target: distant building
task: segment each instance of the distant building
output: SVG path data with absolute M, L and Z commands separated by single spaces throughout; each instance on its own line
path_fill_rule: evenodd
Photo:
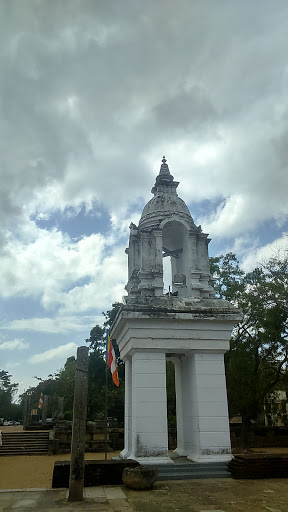
M 270 395 L 267 398 L 264 405 L 264 412 L 265 426 L 288 426 L 288 410 L 287 391 L 279 390 Z

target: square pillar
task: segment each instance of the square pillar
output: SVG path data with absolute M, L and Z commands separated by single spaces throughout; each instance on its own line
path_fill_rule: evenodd
M 132 440 L 131 442 L 132 436 L 132 362 L 131 357 L 127 357 L 125 361 L 125 401 L 124 408 L 125 406 L 124 421 L 124 448 L 121 452 L 119 456 L 124 459 L 128 458 L 131 453 L 132 447 Z
M 183 393 L 183 389 L 182 380 L 183 376 L 182 367 L 182 358 L 176 357 L 171 359 L 173 360 L 175 371 L 175 381 L 176 403 L 176 410 L 177 432 L 177 447 L 174 451 L 175 454 L 179 456 L 184 456 L 188 454 L 188 452 L 185 446 L 184 427 L 184 415 L 185 405 Z
M 191 386 L 190 391 L 191 400 L 189 410 L 192 414 L 191 419 L 188 414 L 185 419 L 191 420 L 191 427 L 185 431 L 190 439 L 186 446 L 189 450 L 188 459 L 197 462 L 225 462 L 231 460 L 231 449 L 225 373 L 224 360 L 224 353 L 211 353 L 202 351 L 191 355 L 188 362 L 189 374 L 188 385 Z M 187 389 L 184 389 L 184 396 L 187 396 Z M 184 432 L 187 427 L 187 421 L 184 427 Z
M 132 423 L 131 442 L 132 450 L 129 458 L 134 459 L 143 464 L 168 463 L 172 462 L 168 455 L 167 403 L 166 386 L 166 360 L 165 353 L 138 351 L 132 355 Z
M 190 352 L 189 356 L 182 355 L 175 365 L 175 379 L 176 401 L 177 429 L 177 446 L 175 453 L 180 456 L 187 456 L 192 453 L 198 452 L 199 442 L 198 413 L 198 407 L 195 380 L 195 367 L 194 354 Z

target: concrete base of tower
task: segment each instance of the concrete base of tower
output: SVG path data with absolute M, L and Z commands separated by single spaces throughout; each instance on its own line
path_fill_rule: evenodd
M 164 456 L 156 457 L 150 456 L 152 457 L 138 457 L 131 454 L 128 458 L 129 459 L 135 460 L 140 463 L 138 464 L 145 465 L 153 465 L 172 464 L 175 462 L 168 456 Z
M 211 454 L 203 455 L 195 454 L 191 454 L 187 456 L 187 459 L 193 462 L 198 463 L 218 463 L 216 462 L 223 463 L 228 463 L 233 458 L 232 454 Z
M 186 457 L 187 455 L 187 451 L 183 449 L 179 448 L 175 448 L 177 449 L 173 450 L 173 454 L 174 454 L 179 457 Z
M 119 457 L 119 459 L 128 459 L 131 453 L 131 452 L 125 449 L 124 449 L 120 452 Z

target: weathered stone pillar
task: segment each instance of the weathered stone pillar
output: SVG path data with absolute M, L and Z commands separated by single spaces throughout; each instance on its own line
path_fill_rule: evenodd
M 42 418 L 42 425 L 46 425 L 47 416 L 48 406 L 48 396 L 46 395 L 44 395 L 43 401 Z
M 73 416 L 71 451 L 70 480 L 69 483 L 69 501 L 78 501 L 83 499 L 84 476 L 85 460 L 84 462 L 85 452 L 86 422 L 87 412 L 88 371 L 88 347 L 81 346 L 77 350 L 77 363 L 75 375 L 75 388 L 74 393 Z

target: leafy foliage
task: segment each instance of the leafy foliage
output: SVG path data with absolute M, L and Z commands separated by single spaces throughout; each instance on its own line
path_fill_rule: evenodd
M 103 314 L 105 318 L 103 327 L 97 324 L 90 332 L 90 338 L 85 341 L 90 344 L 91 350 L 89 360 L 89 384 L 88 407 L 88 416 L 92 417 L 100 412 L 105 413 L 105 408 L 106 378 L 107 376 L 107 391 L 108 417 L 112 417 L 116 419 L 119 424 L 123 423 L 124 419 L 124 364 L 120 359 L 118 347 L 113 339 L 112 341 L 117 359 L 119 380 L 121 385 L 117 388 L 112 381 L 109 369 L 106 370 L 106 365 L 105 361 L 106 355 L 107 333 L 110 329 L 113 322 L 121 306 L 122 303 L 116 302 L 112 304 L 112 309 Z
M 226 257 L 220 256 L 217 261 L 213 261 L 214 273 L 217 277 L 216 289 L 221 297 L 226 298 L 235 303 L 240 307 L 243 313 L 243 319 L 233 331 L 230 350 L 226 355 L 226 369 L 229 410 L 231 416 L 236 415 L 242 415 L 242 424 L 247 426 L 251 419 L 256 419 L 263 410 L 264 401 L 266 396 L 275 390 L 287 385 L 288 338 L 288 309 L 287 305 L 288 275 L 288 262 L 287 257 L 273 257 L 248 274 L 239 271 L 239 265 L 235 256 L 230 253 Z
M 90 337 L 85 341 L 90 344 L 88 384 L 88 419 L 95 419 L 98 413 L 105 413 L 106 373 L 106 365 L 105 361 L 106 353 L 106 334 L 116 316 L 121 304 L 119 303 L 113 303 L 112 309 L 103 314 L 105 318 L 103 326 L 97 325 L 90 331 Z M 73 412 L 73 405 L 76 361 L 74 356 L 70 356 L 67 360 L 63 368 L 54 374 L 49 375 L 48 379 L 43 380 L 41 377 L 35 377 L 39 382 L 37 386 L 29 388 L 28 392 L 30 396 L 30 400 L 31 408 L 37 408 L 39 399 L 41 392 L 48 397 L 48 417 L 56 417 L 58 414 L 58 397 L 64 397 L 64 419 L 71 420 Z M 107 383 L 108 415 L 117 419 L 118 423 L 123 423 L 124 409 L 124 365 L 118 356 L 118 370 L 120 382 L 119 388 L 116 387 L 112 381 L 109 369 L 107 372 Z M 118 347 L 114 344 L 115 352 L 119 355 Z
M 11 376 L 8 372 L 4 370 L 0 370 L 0 417 L 7 419 L 19 419 L 19 407 L 17 404 L 13 404 L 13 398 L 16 391 L 17 391 L 18 385 L 17 383 L 11 383 Z
M 210 269 L 214 282 L 214 288 L 218 297 L 233 302 L 235 302 L 240 295 L 244 290 L 244 271 L 242 270 L 235 254 L 230 252 L 225 255 L 221 255 L 217 257 L 210 257 Z

